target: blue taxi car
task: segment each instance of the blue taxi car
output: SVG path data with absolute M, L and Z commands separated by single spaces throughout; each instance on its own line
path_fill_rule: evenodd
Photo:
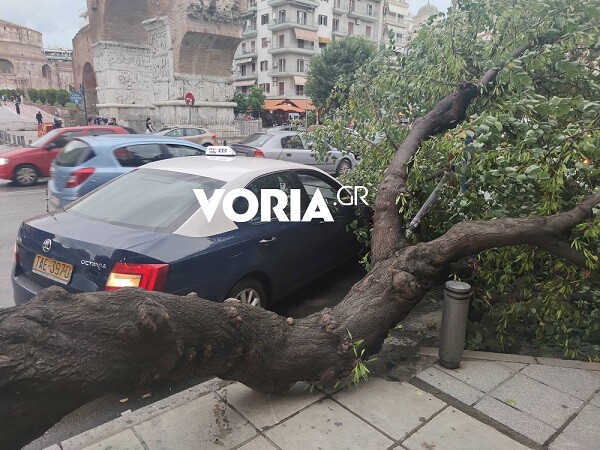
M 361 249 L 348 225 L 364 215 L 361 207 L 341 205 L 338 200 L 339 182 L 319 169 L 295 163 L 259 158 L 209 156 L 194 156 L 153 162 L 117 178 L 58 212 L 25 221 L 18 232 L 12 280 L 15 304 L 23 304 L 46 287 L 57 285 L 73 293 L 135 287 L 183 295 L 192 292 L 215 302 L 234 296 L 247 304 L 267 306 L 357 255 Z M 236 222 L 228 218 L 224 208 L 217 208 L 211 220 L 201 207 L 195 189 L 210 199 L 217 190 L 227 192 L 242 188 L 259 195 L 265 188 L 282 191 L 289 202 L 285 211 L 290 218 L 289 204 L 305 213 L 316 196 L 323 197 L 333 221 L 316 218 L 307 222 L 253 217 L 243 222 Z M 232 208 L 247 212 L 249 205 L 237 199 Z

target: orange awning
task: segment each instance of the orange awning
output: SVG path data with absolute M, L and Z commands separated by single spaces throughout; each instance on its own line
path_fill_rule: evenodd
M 327 37 L 319 36 L 318 39 L 319 43 L 322 43 L 327 44 L 331 43 L 331 39 Z
M 297 39 L 299 39 L 307 41 L 318 41 L 318 36 L 316 31 L 313 31 L 300 28 L 294 28 L 295 35 Z
M 314 110 L 315 108 L 310 100 L 302 99 L 267 99 L 264 103 L 264 109 L 272 111 L 273 110 L 280 110 L 294 112 L 303 112 L 307 110 Z

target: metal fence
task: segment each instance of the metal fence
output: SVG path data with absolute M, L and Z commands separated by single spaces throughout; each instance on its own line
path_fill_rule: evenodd
M 25 146 L 25 137 L 21 135 L 17 135 L 6 132 L 7 131 L 0 130 L 0 143 L 8 145 L 19 146 Z
M 158 117 L 151 117 L 154 128 L 157 131 L 168 126 L 190 126 L 202 128 L 210 131 L 216 134 L 220 143 L 230 143 L 235 142 L 253 133 L 262 131 L 262 120 L 247 120 L 239 119 L 216 121 L 204 121 L 200 122 L 184 120 L 180 118 Z M 145 118 L 128 118 L 127 121 L 130 127 L 141 133 L 145 133 Z

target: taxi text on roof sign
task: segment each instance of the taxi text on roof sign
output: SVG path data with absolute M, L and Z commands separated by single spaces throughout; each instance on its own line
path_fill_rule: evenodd
M 235 152 L 231 147 L 227 146 L 210 146 L 206 147 L 205 155 L 210 156 L 236 156 Z

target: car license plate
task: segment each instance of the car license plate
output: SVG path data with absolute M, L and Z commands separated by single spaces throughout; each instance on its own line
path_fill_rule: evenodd
M 70 282 L 73 270 L 73 265 L 52 259 L 39 254 L 36 254 L 32 268 L 33 272 L 40 275 L 66 285 Z

